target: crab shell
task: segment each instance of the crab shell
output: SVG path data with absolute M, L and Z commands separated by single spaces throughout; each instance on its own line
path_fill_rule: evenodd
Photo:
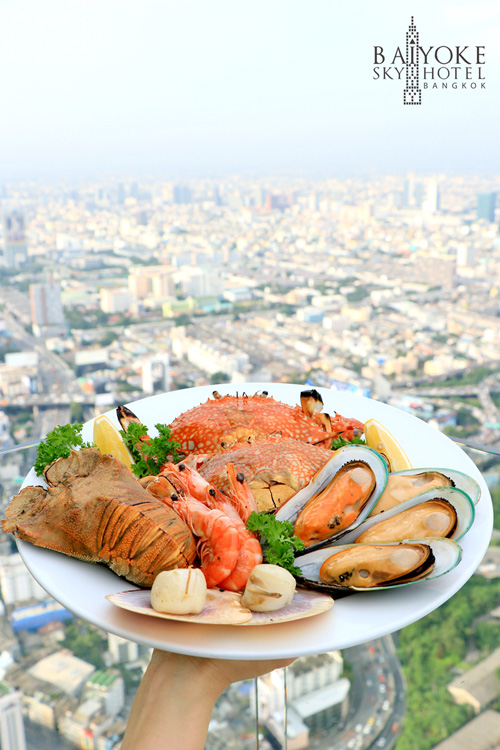
M 302 571 L 298 578 L 299 582 L 311 588 L 328 593 L 335 598 L 357 591 L 367 592 L 376 590 L 397 588 L 432 579 L 439 577 L 455 568 L 460 562 L 462 555 L 461 547 L 455 542 L 449 539 L 407 539 L 402 542 L 369 544 L 351 544 L 326 547 L 312 551 L 295 559 L 295 565 Z M 430 548 L 434 559 L 434 564 L 428 571 L 416 579 L 362 588 L 347 584 L 341 585 L 330 583 L 325 583 L 320 576 L 320 569 L 324 562 L 337 553 L 351 549 L 361 550 L 365 549 L 369 559 L 371 547 L 378 547 L 397 550 L 408 544 L 423 545 Z
M 307 398 L 305 404 L 310 416 L 306 414 L 301 406 L 293 407 L 261 394 L 236 396 L 227 395 L 222 397 L 217 394 L 214 399 L 209 399 L 204 403 L 185 412 L 175 419 L 170 426 L 173 439 L 180 443 L 181 450 L 186 453 L 212 453 L 229 448 L 236 443 L 253 442 L 274 437 L 283 439 L 290 438 L 307 443 L 329 446 L 333 437 L 341 432 L 355 429 L 362 432 L 363 424 L 357 420 L 348 420 L 337 415 L 332 419 L 318 411 L 322 406 L 321 396 L 314 391 L 305 394 L 315 393 L 320 402 L 318 407 L 308 408 Z
M 308 504 L 318 496 L 335 480 L 341 475 L 346 468 L 362 465 L 372 470 L 374 479 L 374 486 L 368 498 L 352 522 L 346 527 L 338 523 L 338 517 L 333 515 L 327 525 L 332 531 L 325 540 L 323 531 L 317 541 L 308 541 L 308 548 L 311 549 L 330 540 L 338 539 L 351 530 L 357 527 L 369 514 L 377 502 L 386 485 L 388 473 L 386 464 L 379 453 L 365 446 L 359 445 L 348 445 L 337 450 L 330 459 L 314 477 L 306 487 L 299 492 L 277 511 L 276 518 L 281 521 L 288 521 L 295 524 Z
M 308 484 L 315 475 L 332 457 L 332 451 L 322 447 L 312 445 L 292 439 L 262 441 L 254 444 L 236 444 L 232 448 L 207 458 L 198 469 L 201 476 L 223 493 L 231 489 L 227 469 L 228 465 L 232 464 L 236 471 L 243 474 L 253 494 L 259 511 L 274 511 Z
M 475 510 L 473 502 L 465 492 L 453 487 L 443 487 L 428 490 L 391 509 L 376 515 L 372 515 L 359 525 L 355 530 L 348 533 L 342 538 L 342 544 L 355 543 L 368 530 L 376 533 L 377 526 L 387 529 L 388 525 L 395 532 L 390 541 L 397 542 L 410 537 L 414 538 L 444 536 L 430 529 L 427 532 L 423 526 L 414 527 L 422 529 L 418 532 L 409 530 L 406 522 L 398 533 L 398 522 L 403 513 L 407 514 L 412 511 L 417 511 L 432 500 L 444 500 L 451 508 L 454 513 L 456 524 L 449 538 L 458 541 L 464 536 L 473 524 L 475 516 Z M 374 536 L 372 543 L 379 543 Z
M 467 494 L 474 505 L 478 502 L 480 495 L 480 488 L 477 482 L 469 476 L 459 471 L 441 468 L 419 468 L 390 473 L 386 487 L 371 515 L 375 515 L 381 512 L 386 512 L 390 509 L 427 490 L 427 489 L 450 486 L 461 490 Z M 411 487 L 412 479 L 420 480 L 421 484 Z

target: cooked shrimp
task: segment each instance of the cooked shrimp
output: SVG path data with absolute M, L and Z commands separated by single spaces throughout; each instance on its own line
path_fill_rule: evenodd
M 176 465 L 170 463 L 164 466 L 158 480 L 158 484 L 165 487 L 169 483 L 182 491 L 187 496 L 192 496 L 209 508 L 221 511 L 230 517 L 238 531 L 240 545 L 240 549 L 237 561 L 231 575 L 217 585 L 221 588 L 232 591 L 239 591 L 244 589 L 249 575 L 254 566 L 261 563 L 263 558 L 261 546 L 257 538 L 246 528 L 245 523 L 238 511 L 242 512 L 248 519 L 250 503 L 246 491 L 251 495 L 248 485 L 242 483 L 242 479 L 237 477 L 233 466 L 231 464 L 232 474 L 227 472 L 234 485 L 233 502 L 229 501 L 228 497 L 213 487 L 193 469 L 186 467 L 184 463 Z M 255 504 L 252 495 L 252 506 Z M 164 484 L 159 481 L 163 480 Z
M 232 503 L 228 497 L 215 488 L 208 482 L 194 469 L 183 463 L 178 464 L 168 463 L 163 466 L 160 476 L 166 478 L 171 484 L 180 489 L 186 494 L 191 496 L 209 508 L 221 510 L 229 516 L 235 523 L 244 525 L 244 521 L 240 515 L 236 506 Z
M 201 562 L 201 568 L 209 588 L 215 587 L 230 576 L 235 567 L 237 562 L 241 544 L 239 532 L 229 517 L 220 510 L 208 508 L 193 498 L 186 496 L 176 496 L 176 500 L 165 497 L 164 502 L 172 507 L 179 516 L 183 519 L 197 539 L 198 552 Z
M 245 525 L 252 511 L 258 512 L 257 506 L 253 495 L 246 481 L 244 476 L 241 472 L 237 473 L 233 464 L 228 464 L 226 467 L 230 486 L 227 495 L 231 503 L 237 510 Z
M 260 542 L 242 524 L 238 531 L 241 545 L 236 564 L 230 576 L 222 581 L 218 584 L 220 588 L 231 591 L 242 591 L 246 585 L 250 574 L 254 567 L 262 562 L 263 558 Z

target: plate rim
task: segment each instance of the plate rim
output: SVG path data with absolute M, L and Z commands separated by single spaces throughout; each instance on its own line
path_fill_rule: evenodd
M 490 494 L 485 482 L 475 464 L 459 446 L 421 420 L 390 405 L 354 394 L 318 387 L 317 389 L 324 398 L 342 403 L 338 410 L 346 416 L 356 416 L 351 407 L 360 407 L 362 411 L 371 407 L 391 417 L 388 421 L 410 425 L 436 436 L 437 443 L 447 447 L 456 462 L 464 462 L 460 469 L 473 476 L 481 487 L 480 511 L 482 536 L 474 548 L 467 551 L 467 558 L 472 557 L 475 562 L 472 570 L 470 563 L 457 575 L 450 578 L 448 586 L 433 586 L 434 582 L 421 582 L 413 588 L 428 586 L 428 596 L 415 591 L 415 598 L 419 599 L 418 614 L 401 613 L 392 601 L 395 618 L 383 626 L 379 625 L 370 632 L 354 627 L 348 636 L 335 639 L 335 628 L 345 609 L 364 612 L 362 597 L 373 596 L 372 591 L 339 600 L 323 616 L 332 620 L 330 624 L 333 635 L 326 639 L 323 632 L 314 634 L 309 642 L 299 636 L 300 644 L 286 629 L 295 628 L 301 621 L 273 625 L 273 633 L 280 629 L 281 642 L 261 643 L 255 638 L 245 638 L 246 643 L 239 643 L 234 639 L 224 648 L 211 637 L 208 643 L 205 637 L 185 639 L 178 633 L 147 632 L 127 617 L 117 618 L 102 603 L 93 605 L 91 614 L 85 610 L 84 603 L 75 600 L 73 593 L 65 589 L 61 592 L 61 585 L 49 575 L 56 570 L 56 578 L 64 578 L 55 557 L 70 561 L 66 566 L 72 570 L 72 563 L 88 564 L 16 539 L 23 560 L 34 577 L 48 593 L 76 615 L 111 633 L 151 647 L 190 655 L 246 659 L 303 656 L 356 645 L 398 630 L 428 614 L 453 596 L 474 573 L 488 546 L 493 528 L 493 514 Z M 278 400 L 288 403 L 297 403 L 300 391 L 309 387 L 303 384 L 259 383 L 226 383 L 168 392 L 145 397 L 126 404 L 135 411 L 166 400 L 168 411 L 178 414 L 202 402 L 216 390 L 232 394 L 244 391 L 250 393 L 267 390 Z M 99 564 L 97 583 L 110 581 L 115 578 L 120 588 L 132 585 Z M 248 634 L 249 630 L 263 632 L 266 628 L 248 628 L 202 625 L 203 633 L 208 629 L 216 627 L 221 633 L 228 629 Z M 118 425 L 114 409 L 105 413 L 114 424 Z M 382 604 L 386 604 L 387 592 L 376 592 Z M 354 598 L 359 599 L 359 604 L 349 607 L 343 603 Z M 187 401 L 192 405 L 176 408 L 175 403 Z M 85 423 L 84 430 L 90 430 L 94 419 Z M 94 575 L 88 571 L 82 574 L 85 580 Z M 32 484 L 28 474 L 23 485 Z M 309 623 L 318 618 L 305 618 L 303 622 Z M 191 628 L 200 628 L 197 624 L 191 623 Z M 155 619 L 134 615 L 142 619 Z M 108 607 L 117 608 L 107 602 Z

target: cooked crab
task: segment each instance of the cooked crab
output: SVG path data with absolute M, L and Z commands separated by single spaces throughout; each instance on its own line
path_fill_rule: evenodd
M 32 544 L 61 552 L 67 555 L 91 562 L 104 562 L 116 573 L 139 585 L 151 586 L 156 574 L 163 570 L 192 565 L 196 558 L 196 543 L 188 527 L 173 510 L 154 498 L 117 459 L 102 454 L 96 449 L 85 449 L 53 462 L 43 473 L 49 487 L 26 487 L 12 500 L 5 512 L 6 518 L 2 522 L 3 529 Z
M 349 441 L 356 434 L 362 434 L 364 426 L 359 420 L 345 418 L 337 414 L 332 417 L 322 412 L 323 402 L 319 392 L 313 390 L 301 392 L 301 405 L 293 407 L 262 394 L 234 396 L 214 394 L 214 398 L 181 414 L 171 423 L 172 438 L 180 443 L 181 449 L 185 454 L 196 453 L 210 454 L 229 448 L 238 443 L 250 443 L 271 438 L 284 439 L 290 438 L 307 443 L 329 447 L 333 438 L 341 434 Z M 126 430 L 129 421 L 140 421 L 127 407 L 118 407 L 117 412 L 122 427 Z
M 208 458 L 198 469 L 203 478 L 225 493 L 229 490 L 228 466 L 233 465 L 235 470 L 243 474 L 253 494 L 259 511 L 277 509 L 308 483 L 316 473 L 332 456 L 332 451 L 322 447 L 312 445 L 289 438 L 282 440 L 269 440 L 251 444 L 238 444 L 227 450 Z

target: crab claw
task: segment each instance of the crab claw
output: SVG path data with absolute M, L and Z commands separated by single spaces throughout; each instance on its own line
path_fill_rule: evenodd
M 324 403 L 321 396 L 317 390 L 313 389 L 312 390 L 302 391 L 300 395 L 300 399 L 302 410 L 306 416 L 313 417 L 317 414 L 322 411 Z

